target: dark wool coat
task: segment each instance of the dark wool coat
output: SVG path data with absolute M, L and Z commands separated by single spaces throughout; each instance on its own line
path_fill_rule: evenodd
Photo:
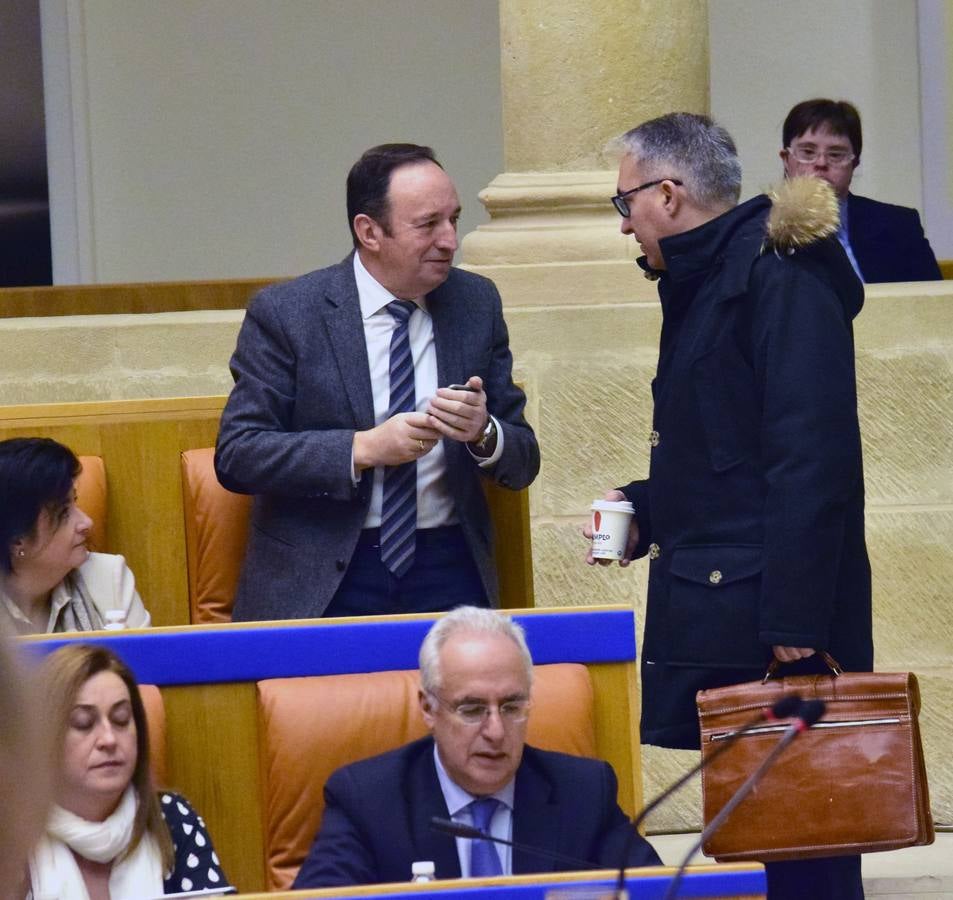
M 660 241 L 667 268 L 658 281 L 663 320 L 657 376 L 653 383 L 654 411 L 649 478 L 622 488 L 634 505 L 641 538 L 636 554 L 651 557 L 642 661 L 642 742 L 670 747 L 697 748 L 699 737 L 694 697 L 697 690 L 761 678 L 775 644 L 826 649 L 848 670 L 869 670 L 873 663 L 870 572 L 864 536 L 864 488 L 856 396 L 852 320 L 863 304 L 863 290 L 836 238 L 817 240 L 794 252 L 765 249 L 765 223 L 772 201 L 762 195 L 693 230 Z M 784 675 L 820 669 L 816 658 L 785 667 Z

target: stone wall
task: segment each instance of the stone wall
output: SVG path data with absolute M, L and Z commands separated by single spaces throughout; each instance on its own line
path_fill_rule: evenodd
M 878 669 L 917 671 L 923 696 L 923 721 L 933 806 L 939 822 L 953 823 L 953 760 L 947 750 L 953 722 L 953 418 L 953 284 L 873 286 L 856 326 L 858 380 L 866 466 L 868 539 L 874 574 L 875 634 Z M 654 368 L 660 315 L 646 283 L 633 280 L 634 301 L 593 303 L 513 306 L 507 313 L 518 378 L 530 397 L 529 416 L 540 437 L 544 463 L 531 495 L 537 605 L 551 606 L 623 602 L 643 609 L 646 567 L 591 569 L 583 565 L 584 542 L 579 533 L 590 502 L 606 488 L 646 473 L 648 457 L 649 384 Z M 227 363 L 241 319 L 240 311 L 0 320 L 0 403 L 35 403 L 224 393 L 230 384 Z M 694 755 L 646 748 L 644 764 L 647 797 L 693 761 Z M 681 830 L 698 825 L 699 798 L 694 787 L 654 815 L 649 827 L 656 831 Z

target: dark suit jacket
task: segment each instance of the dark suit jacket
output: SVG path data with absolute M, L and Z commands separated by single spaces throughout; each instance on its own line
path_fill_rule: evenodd
M 848 224 L 848 239 L 866 283 L 938 280 L 942 278 L 936 259 L 922 228 L 918 212 L 914 209 L 881 202 L 849 193 L 847 202 Z
M 432 816 L 449 817 L 433 761 L 433 739 L 428 737 L 390 752 L 338 769 L 324 787 L 326 806 L 320 831 L 295 881 L 294 888 L 302 888 L 410 881 L 412 861 L 433 860 L 437 878 L 460 878 L 461 871 L 454 838 L 431 829 Z M 617 804 L 617 781 L 611 766 L 604 762 L 526 747 L 515 780 L 513 842 L 593 861 L 592 868 L 616 868 L 622 863 L 625 844 L 632 833 L 631 825 Z M 577 867 L 512 849 L 513 875 L 569 870 Z M 649 843 L 636 834 L 626 860 L 629 866 L 657 865 L 661 862 Z
M 221 419 L 215 462 L 219 480 L 228 490 L 255 495 L 249 543 L 234 606 L 234 620 L 320 617 L 335 593 L 353 554 L 369 505 L 373 470 L 365 470 L 356 489 L 350 476 L 353 432 L 375 426 L 367 352 L 351 256 L 341 263 L 262 290 L 249 305 L 230 365 L 235 382 Z M 539 468 L 539 453 L 534 434 L 524 418 L 525 395 L 511 381 L 512 360 L 500 297 L 492 281 L 454 268 L 445 283 L 428 295 L 427 306 L 433 320 L 439 384 L 463 383 L 471 375 L 482 376 L 490 412 L 499 420 L 504 436 L 503 457 L 488 471 L 480 470 L 463 443 L 444 441 L 448 480 L 460 523 L 492 603 L 498 595 L 489 516 L 478 474 L 489 476 L 505 487 L 520 489 L 531 483 Z

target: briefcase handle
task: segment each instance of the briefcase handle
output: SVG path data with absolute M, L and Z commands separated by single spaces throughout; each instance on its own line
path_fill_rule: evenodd
M 836 677 L 843 674 L 843 670 L 839 663 L 826 651 L 818 651 L 818 653 L 830 670 L 833 676 Z M 761 684 L 766 684 L 771 677 L 775 675 L 782 662 L 775 657 L 770 662 Z

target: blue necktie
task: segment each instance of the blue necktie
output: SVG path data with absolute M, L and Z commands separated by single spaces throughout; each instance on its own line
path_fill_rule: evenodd
M 500 859 L 494 844 L 488 840 L 472 839 L 470 853 L 470 877 L 494 876 L 503 874 Z M 490 834 L 490 823 L 494 813 L 499 805 L 499 801 L 491 797 L 477 799 L 470 804 L 470 808 L 473 826 L 484 833 Z
M 416 515 L 416 460 L 401 465 L 384 467 L 380 546 L 382 563 L 397 577 L 403 576 L 413 563 L 414 558 L 417 520 Z M 409 340 L 409 319 L 416 307 L 412 301 L 396 300 L 388 304 L 387 309 L 396 322 L 390 345 L 390 399 L 388 419 L 396 414 L 415 411 L 414 369 Z

